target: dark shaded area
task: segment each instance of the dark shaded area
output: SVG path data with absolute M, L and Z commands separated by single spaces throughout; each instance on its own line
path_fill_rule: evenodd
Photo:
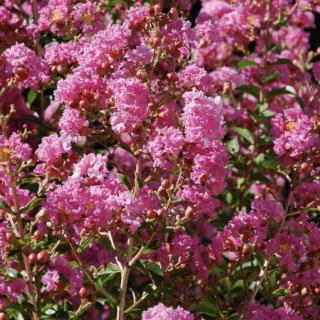
M 201 7 L 201 1 L 195 1 L 195 4 L 194 2 L 189 18 L 190 22 L 191 21 L 193 27 L 195 24 L 195 22 L 198 15 L 200 11 Z
M 320 14 L 318 13 L 315 14 L 315 19 L 316 27 L 315 29 L 311 29 L 310 32 L 310 40 L 311 50 L 315 51 L 316 50 L 320 47 Z

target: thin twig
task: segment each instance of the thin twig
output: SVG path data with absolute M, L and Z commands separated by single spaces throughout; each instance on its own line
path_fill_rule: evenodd
M 253 302 L 263 283 L 267 275 L 269 266 L 272 260 L 273 256 L 271 254 L 265 261 L 262 269 L 260 273 L 259 278 L 257 282 L 253 292 L 250 299 L 250 302 Z M 288 213 L 289 208 L 291 200 L 293 195 L 293 191 L 290 185 L 290 189 L 288 194 L 286 203 L 284 211 L 285 211 L 283 219 L 277 233 L 281 233 L 284 227 Z
M 126 264 L 123 268 L 121 273 L 120 296 L 120 301 L 118 305 L 117 306 L 117 315 L 116 319 L 119 320 L 123 320 L 124 318 L 124 311 L 125 307 L 126 295 L 128 283 L 130 272 L 130 268 L 131 268 L 129 264 L 131 260 L 132 252 L 134 245 L 134 241 L 133 236 L 130 235 L 128 239 L 128 245 L 126 257 Z M 136 162 L 135 177 L 135 182 L 134 186 L 133 195 L 134 197 L 138 197 L 140 188 L 139 184 L 139 180 L 141 176 L 141 168 L 142 164 L 139 155 Z
M 139 299 L 135 302 L 128 308 L 124 311 L 125 314 L 129 313 L 141 303 L 149 296 L 149 293 L 146 293 L 142 295 L 140 299 Z
M 116 300 L 110 292 L 106 289 L 102 287 L 97 287 L 95 283 L 94 278 L 91 273 L 83 262 L 77 251 L 77 249 L 74 244 L 70 237 L 67 234 L 67 241 L 71 249 L 74 256 L 80 267 L 85 274 L 89 280 L 96 288 L 99 292 L 100 292 L 107 298 L 112 302 L 110 303 L 116 304 Z
M 16 177 L 11 165 L 9 163 L 8 167 L 9 173 L 12 183 L 12 193 L 13 199 L 16 218 L 17 224 L 17 228 L 21 239 L 24 239 L 25 235 L 22 221 L 21 216 L 19 200 L 16 189 L 17 185 Z M 22 251 L 22 255 L 25 269 L 27 274 L 28 280 L 28 286 L 30 294 L 30 298 L 31 302 L 33 305 L 35 310 L 33 312 L 33 318 L 34 320 L 38 320 L 38 310 L 37 306 L 40 304 L 37 301 L 37 300 L 33 284 L 33 277 L 31 267 L 28 261 L 28 258 L 26 254 Z

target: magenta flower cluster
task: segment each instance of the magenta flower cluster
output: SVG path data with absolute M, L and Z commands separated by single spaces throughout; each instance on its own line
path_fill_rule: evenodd
M 320 49 L 310 42 L 310 31 L 316 30 L 320 4 L 315 0 L 202 0 L 152 1 L 4 0 L 0 7 L 0 319 L 30 319 L 203 320 L 207 319 L 284 320 L 315 320 L 320 318 Z

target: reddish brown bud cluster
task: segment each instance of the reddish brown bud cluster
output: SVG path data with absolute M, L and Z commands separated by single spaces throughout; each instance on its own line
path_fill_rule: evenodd
M 47 263 L 49 259 L 49 255 L 45 250 L 41 250 L 41 251 L 37 253 L 33 252 L 29 254 L 28 258 L 28 262 L 30 265 L 34 265 L 38 263 L 39 264 L 43 264 Z

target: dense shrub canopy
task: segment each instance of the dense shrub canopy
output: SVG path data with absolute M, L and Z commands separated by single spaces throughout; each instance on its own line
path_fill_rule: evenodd
M 318 0 L 214 0 L 140 1 L 74 0 L 2 0 L 0 7 L 0 319 L 90 319 L 195 320 L 208 319 L 287 320 L 320 319 L 320 48 L 310 49 L 309 36 L 320 8 Z

